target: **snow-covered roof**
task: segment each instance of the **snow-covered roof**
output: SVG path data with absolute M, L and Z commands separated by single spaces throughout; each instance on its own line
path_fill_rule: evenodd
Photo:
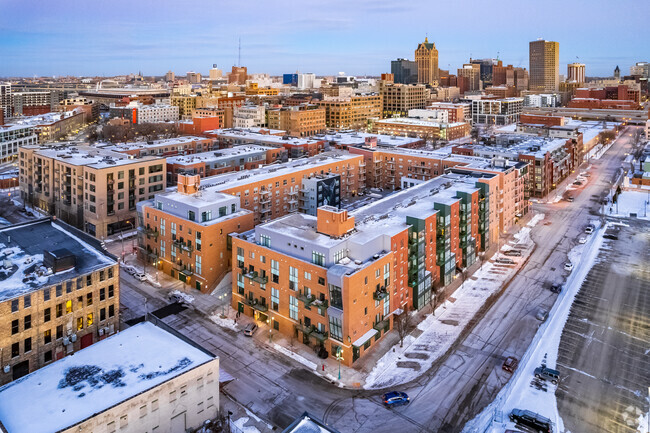
M 48 433 L 65 429 L 75 425 L 139 394 L 153 388 L 215 358 L 147 321 L 134 326 L 47 366 L 0 388 L 0 421 L 10 433 Z
M 307 412 L 305 412 L 281 433 L 339 433 L 339 431 L 327 425 Z
M 365 138 L 377 138 L 377 146 L 396 147 L 406 146 L 410 144 L 422 142 L 422 139 L 416 138 L 378 134 L 366 133 L 354 131 L 341 131 L 331 134 L 320 134 L 314 135 L 315 139 L 324 140 L 346 146 L 365 145 Z
M 192 136 L 181 136 L 177 137 L 147 141 L 139 141 L 120 143 L 113 145 L 105 146 L 104 149 L 118 151 L 137 150 L 155 148 L 163 146 L 171 146 L 187 144 L 193 142 L 211 140 L 204 137 Z
M 3 263 L 0 267 L 0 302 L 30 293 L 47 286 L 51 286 L 115 264 L 115 259 L 96 246 L 90 245 L 97 242 L 94 238 L 85 240 L 80 237 L 87 236 L 82 233 L 77 236 L 72 228 L 61 223 L 44 219 L 34 222 L 6 227 L 0 230 L 0 259 Z M 75 267 L 58 273 L 54 273 L 43 266 L 44 251 L 52 252 L 61 249 L 65 249 L 75 253 Z
M 267 146 L 249 145 L 243 145 L 230 148 L 219 149 L 212 151 L 193 154 L 170 157 L 167 158 L 167 164 L 186 165 L 190 165 L 200 163 L 213 163 L 225 160 L 229 160 L 234 157 L 243 157 L 258 154 L 264 154 L 267 150 L 276 149 Z
M 388 118 L 375 121 L 375 124 L 391 124 L 409 126 L 433 127 L 442 128 L 447 128 L 460 126 L 468 124 L 465 122 L 443 123 L 443 122 L 432 121 L 414 118 Z
M 98 169 L 120 165 L 125 165 L 143 162 L 153 160 L 162 160 L 164 159 L 156 156 L 146 156 L 135 159 L 132 156 L 108 149 L 82 145 L 82 146 L 75 145 L 71 143 L 60 143 L 55 146 L 42 146 L 36 145 L 24 146 L 25 148 L 36 149 L 35 154 L 54 159 L 67 164 L 79 166 L 86 166 Z
M 43 114 L 31 116 L 20 117 L 11 121 L 14 126 L 30 126 L 34 127 L 39 126 L 50 125 L 55 123 L 61 120 L 72 116 L 81 112 L 79 111 L 73 110 L 72 111 L 58 112 L 51 112 Z
M 268 134 L 262 134 L 252 129 L 236 129 L 222 129 L 206 131 L 204 133 L 215 136 L 219 138 L 225 138 L 245 140 L 251 143 L 272 144 L 279 146 L 301 146 L 309 144 L 315 144 L 319 141 L 309 138 L 303 138 L 291 137 Z

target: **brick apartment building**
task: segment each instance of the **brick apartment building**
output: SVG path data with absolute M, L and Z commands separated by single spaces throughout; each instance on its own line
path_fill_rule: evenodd
M 57 220 L 43 219 L 36 221 L 10 226 L 0 230 L 0 241 L 7 249 L 3 252 L 5 265 L 3 276 L 0 281 L 0 362 L 3 368 L 0 372 L 0 384 L 6 384 L 57 360 L 74 353 L 119 330 L 119 269 L 116 258 L 106 252 L 97 240 Z
M 317 105 L 325 109 L 325 118 L 327 127 L 337 129 L 354 129 L 365 130 L 368 126 L 369 119 L 381 119 L 383 111 L 383 104 L 382 97 L 377 94 L 372 94 L 368 95 L 357 95 L 345 98 L 325 98 L 325 100 L 317 102 Z
M 326 128 L 326 110 L 315 105 L 302 105 L 296 106 L 269 109 L 267 112 L 267 121 L 269 129 L 274 129 L 285 130 L 290 136 L 299 137 L 307 137 L 324 132 Z
M 373 127 L 373 131 L 379 134 L 407 136 L 413 137 L 417 136 L 426 140 L 446 140 L 450 141 L 469 136 L 470 132 L 470 124 L 465 122 L 447 123 L 410 118 L 393 118 L 375 121 Z
M 279 161 L 287 161 L 287 151 L 283 148 L 269 147 L 253 145 L 242 145 L 229 148 L 225 148 L 206 152 L 167 158 L 167 185 L 176 185 L 179 174 L 185 174 L 198 175 L 203 178 L 233 171 L 249 170 Z
M 135 217 L 136 203 L 153 197 L 155 193 L 163 190 L 165 185 L 166 163 L 164 158 L 149 156 L 134 158 L 118 152 L 86 146 L 76 146 L 63 144 L 55 147 L 25 146 L 19 150 L 20 186 L 21 197 L 24 201 L 98 238 L 102 238 L 122 230 L 135 227 Z
M 150 155 L 155 156 L 166 156 L 187 155 L 209 151 L 213 149 L 214 141 L 212 138 L 208 138 L 196 136 L 181 136 L 172 138 L 146 141 L 136 141 L 103 146 L 105 150 L 117 152 L 139 158 Z

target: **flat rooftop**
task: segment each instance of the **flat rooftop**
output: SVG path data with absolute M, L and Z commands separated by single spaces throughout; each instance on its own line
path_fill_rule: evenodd
M 461 126 L 468 124 L 465 122 L 461 122 L 447 123 L 432 121 L 425 120 L 414 118 L 389 118 L 375 121 L 375 124 L 393 124 L 409 126 L 433 127 L 444 128 Z
M 314 138 L 320 140 L 324 140 L 341 145 L 350 146 L 365 145 L 365 138 L 377 138 L 377 145 L 383 147 L 397 147 L 406 146 L 410 144 L 423 142 L 423 140 L 419 138 L 406 137 L 367 133 L 352 131 L 342 131 L 332 134 L 320 134 L 314 135 Z
M 224 160 L 229 160 L 236 157 L 245 157 L 251 155 L 263 153 L 274 148 L 266 146 L 250 145 L 241 145 L 230 148 L 219 149 L 212 151 L 180 156 L 167 157 L 167 164 L 186 165 L 196 164 L 201 162 L 206 163 L 212 163 Z
M 81 111 L 73 110 L 72 111 L 58 112 L 52 112 L 38 115 L 13 118 L 10 123 L 15 126 L 32 126 L 32 127 L 48 125 L 55 123 L 59 121 L 63 118 L 67 118 L 79 113 Z
M 69 428 L 145 391 L 149 390 L 215 358 L 147 321 L 143 322 L 40 369 L 0 388 L 0 421 L 10 433 L 49 433 Z
M 82 166 L 86 166 L 98 169 L 121 165 L 126 165 L 145 161 L 158 160 L 165 160 L 157 156 L 150 155 L 138 158 L 134 158 L 130 155 L 103 148 L 94 147 L 85 145 L 77 145 L 67 142 L 65 143 L 59 143 L 55 146 L 42 146 L 36 145 L 24 146 L 24 148 L 32 148 L 37 149 L 35 153 L 44 157 L 51 158 L 71 165 Z
M 205 178 L 201 180 L 201 189 L 213 188 L 218 191 L 228 189 L 250 183 L 264 180 L 293 173 L 304 170 L 317 170 L 319 166 L 332 163 L 346 161 L 351 161 L 357 159 L 363 159 L 363 155 L 356 155 L 345 152 L 325 152 L 316 156 L 296 159 L 285 163 L 281 163 L 271 164 L 261 168 L 237 172 L 231 172 Z
M 248 140 L 265 144 L 274 144 L 278 146 L 299 146 L 318 143 L 319 140 L 308 138 L 302 138 L 274 135 L 271 133 L 262 134 L 250 129 L 219 129 L 215 130 L 205 131 L 204 133 L 217 136 L 220 138 L 227 138 Z
M 136 150 L 162 147 L 160 146 L 180 145 L 187 144 L 192 142 L 210 140 L 204 137 L 192 136 L 180 136 L 178 137 L 146 141 L 139 141 L 120 143 L 104 146 L 103 148 L 108 150 L 121 151 Z
M 34 222 L 6 227 L 0 230 L 0 259 L 4 261 L 4 266 L 0 267 L 0 302 L 15 298 L 38 290 L 46 286 L 51 286 L 115 264 L 116 260 L 111 255 L 100 249 L 98 241 L 62 223 L 43 219 Z M 76 263 L 74 268 L 54 274 L 43 266 L 44 251 L 52 251 L 64 249 L 74 252 Z

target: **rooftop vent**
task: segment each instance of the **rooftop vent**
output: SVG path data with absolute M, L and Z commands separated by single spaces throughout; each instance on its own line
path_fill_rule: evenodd
M 62 248 L 57 250 L 51 251 L 44 250 L 44 256 L 43 263 L 47 268 L 51 268 L 54 273 L 62 272 L 63 271 L 74 268 L 76 264 L 76 256 L 71 252 L 67 249 Z

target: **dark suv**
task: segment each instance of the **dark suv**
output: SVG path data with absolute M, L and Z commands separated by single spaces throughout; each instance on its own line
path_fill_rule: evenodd
M 560 378 L 560 372 L 556 370 L 550 369 L 543 366 L 539 366 L 541 367 L 536 368 L 534 372 L 535 377 L 539 379 L 547 380 L 551 382 L 556 386 Z
M 539 432 L 548 433 L 552 433 L 552 424 L 551 420 L 531 411 L 518 409 L 513 409 L 509 416 L 511 421 L 524 426 L 529 427 Z

